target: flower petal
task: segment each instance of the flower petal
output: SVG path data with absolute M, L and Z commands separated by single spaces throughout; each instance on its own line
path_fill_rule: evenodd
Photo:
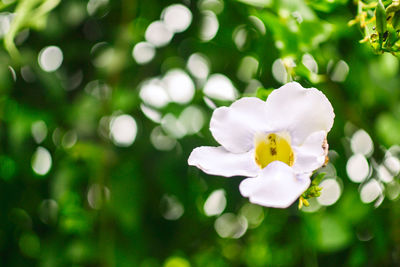
M 252 149 L 254 145 L 254 134 L 257 132 L 264 132 L 268 130 L 266 118 L 266 103 L 258 98 L 252 97 L 246 97 L 238 100 L 229 107 L 221 107 L 215 110 L 211 118 L 210 127 L 211 132 L 216 141 L 229 151 L 235 153 L 241 153 L 246 152 Z
M 307 173 L 312 172 L 317 169 L 321 167 L 325 162 L 326 152 L 323 146 L 327 135 L 328 134 L 324 131 L 313 132 L 310 136 L 308 136 L 304 143 L 300 146 L 293 146 L 295 153 L 295 159 L 294 163 L 293 168 L 296 174 L 301 173 Z
M 254 160 L 254 152 L 252 151 L 245 153 L 238 153 L 240 154 L 231 153 L 221 146 L 219 147 L 211 147 L 203 146 L 194 149 L 190 155 L 188 160 L 188 164 L 199 168 L 207 174 L 225 176 L 225 177 L 240 176 L 252 177 L 256 176 L 260 169 L 256 164 Z
M 328 132 L 331 128 L 333 124 L 334 112 L 331 104 L 324 94 L 320 91 L 314 88 L 305 89 L 298 82 L 292 82 L 286 84 L 278 89 L 273 91 L 269 96 L 266 102 L 268 117 L 266 118 L 275 130 L 286 131 L 290 132 L 292 139 L 292 144 L 299 145 L 303 143 L 304 141 L 311 133 L 322 130 Z
M 287 208 L 307 189 L 310 183 L 310 174 L 300 176 L 296 176 L 292 169 L 287 165 L 278 161 L 270 163 L 266 168 L 264 168 L 256 178 L 247 178 L 240 183 L 239 189 L 242 195 L 249 198 L 249 202 L 267 207 L 282 208 Z

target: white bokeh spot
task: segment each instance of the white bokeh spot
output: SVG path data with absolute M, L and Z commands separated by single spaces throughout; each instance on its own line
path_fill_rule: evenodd
M 134 141 L 136 137 L 137 131 L 137 126 L 136 122 L 132 116 L 125 114 L 113 118 L 110 123 L 110 135 L 115 145 L 123 147 L 127 147 L 133 144 Z
M 151 43 L 145 42 L 138 42 L 134 47 L 132 51 L 132 55 L 135 61 L 140 65 L 145 64 L 151 61 L 154 57 L 156 53 L 155 47 Z
M 164 9 L 161 15 L 161 17 L 165 23 L 166 27 L 173 32 L 176 33 L 182 32 L 186 30 L 190 25 L 192 21 L 192 14 L 190 10 L 185 6 L 181 4 L 172 4 Z
M 63 61 L 63 55 L 62 51 L 59 47 L 55 46 L 49 46 L 42 49 L 39 54 L 38 59 L 39 64 L 42 69 L 47 72 L 52 72 L 57 70 L 61 65 Z
M 227 203 L 226 198 L 226 194 L 225 190 L 221 189 L 220 189 L 213 191 L 209 196 L 205 202 L 203 207 L 204 211 L 207 216 L 213 216 L 221 214 L 224 210 L 226 206 Z
M 34 154 L 32 158 L 32 168 L 35 173 L 41 176 L 46 175 L 49 171 L 52 165 L 52 159 L 51 155 L 47 149 L 43 147 L 38 147 Z

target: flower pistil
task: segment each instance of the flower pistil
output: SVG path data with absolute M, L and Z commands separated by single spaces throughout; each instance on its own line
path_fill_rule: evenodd
M 293 166 L 294 162 L 294 155 L 293 151 L 291 147 L 291 143 L 289 134 L 285 133 L 271 133 L 267 134 L 257 134 L 255 137 L 255 161 L 258 166 L 262 169 L 266 167 L 269 164 L 274 161 L 280 161 L 285 163 L 289 166 Z

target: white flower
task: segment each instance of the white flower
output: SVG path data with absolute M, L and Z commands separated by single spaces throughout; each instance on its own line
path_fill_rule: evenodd
M 213 113 L 210 124 L 210 129 L 213 136 L 221 146 L 217 147 L 202 146 L 193 150 L 188 160 L 189 165 L 196 166 L 208 174 L 228 177 L 235 176 L 251 177 L 242 181 L 239 188 L 242 195 L 249 198 L 250 202 L 268 207 L 285 208 L 291 205 L 310 185 L 310 177 L 313 171 L 319 168 L 324 164 L 327 151 L 326 137 L 333 124 L 334 114 L 333 109 L 329 101 L 322 92 L 314 88 L 306 89 L 296 82 L 291 82 L 273 91 L 265 102 L 255 97 L 247 97 L 239 99 L 230 106 L 217 108 Z

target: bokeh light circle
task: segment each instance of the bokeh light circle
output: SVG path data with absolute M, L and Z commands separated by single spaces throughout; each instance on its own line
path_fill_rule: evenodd
M 63 55 L 62 51 L 59 47 L 55 46 L 50 46 L 43 48 L 40 52 L 38 58 L 38 62 L 40 66 L 44 71 L 48 72 L 52 72 L 57 70 L 61 65 L 63 61 Z
M 132 116 L 124 114 L 125 115 L 120 115 L 112 119 L 110 123 L 110 134 L 114 143 L 118 146 L 125 147 L 132 145 L 136 137 L 137 131 L 137 126 L 136 122 Z
M 161 17 L 165 23 L 166 27 L 173 32 L 177 33 L 185 31 L 190 25 L 192 21 L 192 14 L 190 10 L 185 6 L 181 4 L 172 4 L 164 9 L 162 13 Z
M 135 61 L 139 64 L 145 64 L 151 61 L 154 57 L 156 53 L 155 47 L 151 43 L 145 42 L 138 42 L 134 47 L 132 51 L 132 55 Z

